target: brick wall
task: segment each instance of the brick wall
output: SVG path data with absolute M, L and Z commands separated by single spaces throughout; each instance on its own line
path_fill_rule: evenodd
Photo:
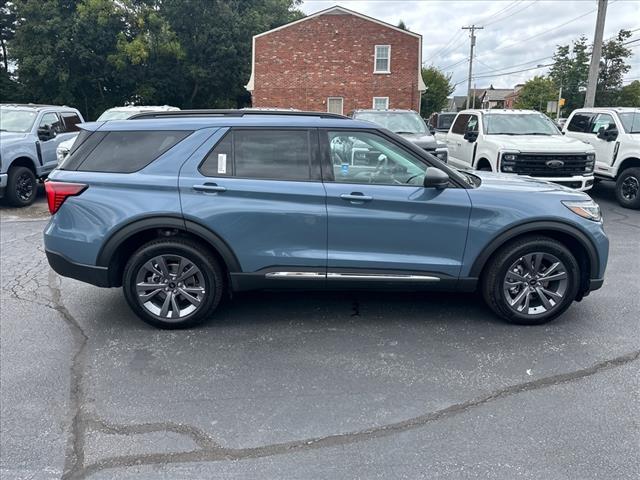
M 373 97 L 389 97 L 389 108 L 410 109 L 419 110 L 420 93 L 418 89 L 418 78 L 420 39 L 373 22 L 348 14 L 325 14 L 256 38 L 255 43 L 254 87 L 252 95 L 254 107 L 298 108 L 302 110 L 327 111 L 327 97 L 344 97 L 344 114 L 356 108 L 372 108 Z M 374 45 L 391 45 L 390 74 L 374 74 Z

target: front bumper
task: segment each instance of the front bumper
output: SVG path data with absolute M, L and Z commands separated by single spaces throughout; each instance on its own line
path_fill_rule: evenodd
M 581 191 L 585 191 L 589 190 L 593 187 L 594 183 L 594 176 L 592 175 L 587 176 L 581 175 L 575 175 L 577 176 L 565 177 L 541 177 L 539 176 L 531 177 L 536 179 L 541 180 L 547 181 L 555 183 L 577 190 Z
M 46 250 L 47 259 L 52 269 L 61 276 L 68 277 L 101 287 L 110 287 L 109 281 L 108 268 L 104 267 L 75 263 L 61 254 Z

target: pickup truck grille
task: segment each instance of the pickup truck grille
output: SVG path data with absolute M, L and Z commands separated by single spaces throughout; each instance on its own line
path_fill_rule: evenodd
M 501 170 L 504 172 L 514 173 L 536 177 L 567 177 L 577 175 L 584 175 L 593 171 L 594 164 L 593 160 L 589 160 L 586 154 L 535 154 L 521 153 L 516 155 L 516 160 L 507 160 L 503 159 L 501 163 Z

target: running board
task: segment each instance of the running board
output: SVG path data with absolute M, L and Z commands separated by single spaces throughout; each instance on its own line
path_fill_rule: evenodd
M 421 282 L 436 282 L 440 281 L 440 277 L 422 275 L 408 274 L 384 274 L 362 273 L 308 272 L 271 272 L 264 274 L 267 279 L 325 279 L 330 280 L 385 281 L 398 281 Z

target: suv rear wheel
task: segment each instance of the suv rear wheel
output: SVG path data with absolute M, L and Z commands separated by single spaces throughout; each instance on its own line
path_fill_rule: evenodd
M 37 192 L 37 183 L 36 178 L 32 170 L 24 166 L 14 166 L 9 170 L 6 194 L 7 200 L 10 205 L 20 207 L 31 205 L 35 200 Z
M 513 323 L 527 325 L 543 324 L 557 317 L 569 307 L 577 295 L 579 284 L 579 266 L 575 258 L 563 244 L 548 237 L 534 236 L 517 240 L 501 249 L 494 257 L 484 274 L 482 288 L 484 299 L 492 310 L 505 320 Z
M 147 243 L 135 252 L 125 266 L 123 282 L 124 294 L 130 306 L 142 320 L 156 327 L 171 329 L 191 327 L 208 319 L 219 304 L 224 287 L 222 271 L 218 262 L 209 252 L 196 242 L 181 238 L 157 240 Z
M 636 167 L 632 167 L 624 170 L 620 173 L 616 182 L 616 188 L 615 192 L 618 201 L 623 207 L 635 209 L 640 209 L 640 168 Z

